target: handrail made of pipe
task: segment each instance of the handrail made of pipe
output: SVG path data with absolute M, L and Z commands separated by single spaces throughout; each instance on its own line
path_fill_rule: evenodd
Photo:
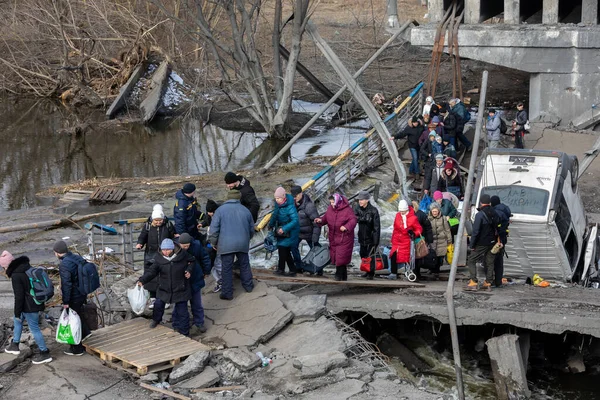
M 320 179 L 327 176 L 329 172 L 352 154 L 352 152 L 367 140 L 376 132 L 375 128 L 371 128 L 366 134 L 354 143 L 327 166 L 317 173 L 308 181 L 302 185 L 302 190 L 305 191 L 314 185 Z M 420 82 L 406 98 L 402 102 L 399 106 L 395 108 L 393 112 L 388 115 L 383 121 L 385 123 L 397 117 L 402 110 L 409 104 L 411 100 L 415 98 L 418 93 L 423 89 L 424 83 Z M 271 217 L 271 212 L 263 217 L 263 219 L 256 225 L 255 230 L 259 231 L 265 228 L 269 222 Z M 313 200 L 317 200 L 315 197 Z

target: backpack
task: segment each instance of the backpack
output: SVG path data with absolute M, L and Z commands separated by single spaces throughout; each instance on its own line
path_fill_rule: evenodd
M 508 127 L 507 127 L 506 123 L 503 118 L 499 117 L 500 119 L 500 130 L 501 134 L 506 134 L 507 130 L 508 132 Z
M 25 271 L 25 272 L 30 283 L 30 288 L 29 293 L 32 297 L 36 305 L 42 305 L 51 299 L 54 295 L 54 289 L 53 284 L 47 273 L 46 269 L 42 267 L 32 267 Z
M 78 269 L 78 273 L 79 283 L 78 288 L 81 293 L 87 296 L 97 290 L 100 286 L 100 282 L 98 270 L 96 265 L 81 258 L 83 262 L 79 263 Z
M 464 121 L 465 123 L 470 121 L 471 119 L 471 114 L 467 109 L 465 112 Z

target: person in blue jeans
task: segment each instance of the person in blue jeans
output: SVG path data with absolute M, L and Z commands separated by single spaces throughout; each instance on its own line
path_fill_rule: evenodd
M 195 262 L 190 281 L 192 296 L 190 301 L 193 319 L 190 331 L 190 336 L 195 336 L 200 333 L 205 333 L 207 329 L 204 325 L 205 318 L 201 295 L 201 290 L 205 285 L 204 276 L 209 275 L 211 271 L 211 262 L 207 250 L 199 240 L 195 240 L 187 233 L 183 233 L 179 238 L 179 244 L 182 249 L 186 251 L 195 258 Z
M 224 300 L 233 300 L 233 265 L 235 257 L 239 260 L 242 285 L 246 292 L 252 292 L 254 285 L 249 259 L 249 243 L 254 234 L 254 220 L 249 210 L 240 203 L 241 195 L 238 190 L 230 190 L 227 194 L 227 201 L 216 210 L 213 216 L 209 230 L 209 241 L 221 258 L 222 266 L 222 285 L 220 298 Z
M 406 138 L 408 142 L 408 146 L 411 154 L 412 160 L 409 169 L 409 173 L 415 175 L 416 179 L 420 173 L 419 164 L 419 152 L 420 148 L 419 143 L 419 138 L 423 130 L 419 123 L 418 117 L 412 117 L 407 126 L 404 130 L 394 136 L 390 139 L 399 139 Z
M 52 358 L 44 340 L 43 336 L 39 327 L 39 312 L 44 310 L 46 304 L 36 304 L 32 296 L 28 295 L 30 286 L 26 271 L 31 268 L 29 257 L 21 256 L 15 259 L 9 251 L 4 251 L 0 256 L 0 265 L 6 270 L 6 274 L 11 280 L 14 296 L 14 326 L 13 339 L 5 350 L 6 353 L 20 355 L 19 343 L 23 329 L 23 322 L 26 320 L 30 330 L 40 350 L 41 351 L 33 356 L 32 364 L 40 364 L 52 362 Z
M 141 276 L 137 284 L 140 286 L 149 282 L 157 276 L 159 276 L 157 292 L 157 297 L 154 306 L 152 320 L 149 328 L 156 328 L 162 321 L 166 303 L 174 304 L 172 320 L 172 326 L 174 330 L 185 336 L 189 336 L 189 315 L 187 305 L 191 298 L 191 290 L 190 279 L 194 268 L 195 260 L 193 256 L 188 253 L 170 239 L 166 238 L 161 243 L 159 252 L 156 256 L 154 262 L 148 271 Z

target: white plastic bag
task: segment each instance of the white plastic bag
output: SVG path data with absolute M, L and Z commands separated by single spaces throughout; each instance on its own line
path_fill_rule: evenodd
M 144 312 L 146 304 L 149 298 L 149 292 L 140 286 L 137 285 L 133 288 L 127 290 L 127 296 L 133 312 L 138 315 L 140 315 Z
M 59 343 L 74 345 L 80 344 L 82 332 L 81 325 L 81 321 L 79 315 L 72 309 L 63 309 L 62 313 L 60 317 L 56 333 L 56 341 Z

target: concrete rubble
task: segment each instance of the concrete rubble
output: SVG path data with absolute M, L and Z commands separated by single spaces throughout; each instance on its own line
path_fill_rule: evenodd
M 206 351 L 202 350 L 191 355 L 179 365 L 175 367 L 169 376 L 169 383 L 174 384 L 185 380 L 202 372 L 209 360 L 211 355 L 210 351 Z
M 32 349 L 27 345 L 21 343 L 19 346 L 20 354 L 17 356 L 3 352 L 0 353 L 0 372 L 3 373 L 9 372 L 32 355 Z
M 486 341 L 491 363 L 498 399 L 503 400 L 527 398 L 531 395 L 528 386 L 526 375 L 526 370 L 523 364 L 523 360 L 519 343 L 519 337 L 516 335 L 505 334 L 505 335 L 494 337 Z
M 291 305 L 290 311 L 294 314 L 294 318 L 293 323 L 300 323 L 306 321 L 314 321 L 326 312 L 326 307 L 327 295 L 305 295 Z
M 300 375 L 303 379 L 321 376 L 333 369 L 348 366 L 348 359 L 345 354 L 338 351 L 332 351 L 311 355 L 303 356 L 299 357 L 293 361 L 293 366 L 300 371 Z
M 251 352 L 245 347 L 236 348 L 230 349 L 224 351 L 223 356 L 226 359 L 230 361 L 237 367 L 244 372 L 249 371 L 257 367 L 261 364 L 260 358 L 255 354 Z
M 220 377 L 215 370 L 211 366 L 207 366 L 201 373 L 187 380 L 177 383 L 174 387 L 185 389 L 197 389 L 210 387 L 214 385 L 220 381 Z

